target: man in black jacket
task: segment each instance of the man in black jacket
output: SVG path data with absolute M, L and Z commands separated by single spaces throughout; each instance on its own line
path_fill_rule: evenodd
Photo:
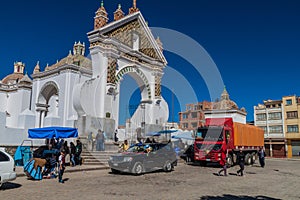
M 264 147 L 260 147 L 260 149 L 258 153 L 259 161 L 262 168 L 264 168 L 265 164 L 265 158 L 266 154 L 263 148 Z
M 245 162 L 245 155 L 242 150 L 241 148 L 237 154 L 237 163 L 239 164 L 240 168 L 237 172 L 237 176 L 238 175 L 240 174 L 241 176 L 245 175 L 243 174 Z

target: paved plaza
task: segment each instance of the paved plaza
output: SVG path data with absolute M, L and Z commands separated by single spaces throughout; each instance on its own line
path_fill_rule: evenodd
M 300 199 L 300 192 L 299 188 L 300 184 L 300 160 L 272 159 L 268 159 L 266 167 L 262 168 L 256 164 L 253 166 L 247 166 L 245 170 L 245 177 L 236 176 L 237 166 L 229 169 L 229 176 L 225 177 L 216 175 L 219 169 L 217 166 L 210 166 L 206 167 L 187 165 L 180 163 L 172 173 L 159 172 L 147 174 L 140 176 L 135 176 L 127 174 L 111 174 L 108 169 L 67 173 L 63 176 L 66 180 L 64 184 L 59 184 L 56 179 L 37 181 L 33 181 L 29 180 L 25 177 L 19 177 L 14 181 L 5 185 L 0 192 L 1 199 L 9 200 L 20 199 L 82 199 L 86 200 L 93 199 L 108 200 L 117 199 L 194 199 L 272 199 Z

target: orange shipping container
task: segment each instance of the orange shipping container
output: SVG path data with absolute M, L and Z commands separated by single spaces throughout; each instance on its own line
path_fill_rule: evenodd
M 264 132 L 261 128 L 251 125 L 234 122 L 233 125 L 234 131 L 233 129 L 234 135 L 234 146 L 242 146 L 246 147 L 259 146 L 264 146 Z

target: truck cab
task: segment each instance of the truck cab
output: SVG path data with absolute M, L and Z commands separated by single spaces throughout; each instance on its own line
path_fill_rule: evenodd
M 230 135 L 231 137 L 231 130 L 229 127 L 219 126 L 206 126 L 202 127 L 199 127 L 196 132 L 195 142 L 194 149 L 194 160 L 199 161 L 202 163 L 207 162 L 214 162 L 218 163 L 221 161 L 222 155 L 222 154 L 226 153 L 226 151 L 231 142 Z

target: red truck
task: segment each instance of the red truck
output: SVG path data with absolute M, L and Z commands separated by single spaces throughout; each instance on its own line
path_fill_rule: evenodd
M 222 154 L 227 153 L 227 164 L 232 166 L 232 165 L 236 164 L 237 155 L 236 155 L 240 148 L 244 152 L 245 156 L 245 163 L 249 165 L 254 163 L 257 158 L 257 153 L 260 147 L 264 147 L 264 131 L 261 129 L 252 125 L 244 124 L 233 122 L 232 118 L 207 118 L 206 122 L 204 127 L 199 127 L 196 132 L 195 136 L 194 149 L 194 161 L 197 161 L 203 164 L 210 162 L 220 163 L 222 156 Z

